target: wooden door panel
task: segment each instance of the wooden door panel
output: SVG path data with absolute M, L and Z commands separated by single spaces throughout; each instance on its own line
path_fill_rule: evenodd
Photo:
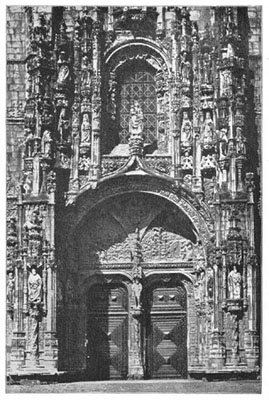
M 128 315 L 126 309 L 126 296 L 123 288 L 113 288 L 107 291 L 99 288 L 100 289 L 90 293 L 94 300 L 91 304 L 90 312 L 88 316 L 88 336 L 87 359 L 87 366 L 89 379 L 95 380 L 116 379 L 121 379 L 127 377 L 128 367 Z M 98 303 L 98 297 L 100 300 Z
M 187 378 L 187 326 L 186 303 L 185 290 L 182 288 L 154 288 L 151 294 L 152 302 L 149 316 L 151 321 L 148 326 L 147 335 L 148 344 L 147 349 L 147 368 L 148 376 L 152 378 Z

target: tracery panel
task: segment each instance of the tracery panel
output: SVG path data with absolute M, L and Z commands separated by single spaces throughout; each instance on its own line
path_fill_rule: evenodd
M 152 144 L 157 138 L 157 106 L 155 84 L 154 76 L 151 72 L 144 70 L 127 70 L 123 76 L 121 84 L 120 95 L 120 142 L 126 144 L 128 143 L 130 111 L 131 105 L 136 101 L 138 101 L 143 111 L 144 125 L 145 143 Z

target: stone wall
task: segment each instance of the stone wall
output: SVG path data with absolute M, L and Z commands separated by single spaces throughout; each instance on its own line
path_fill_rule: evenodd
M 14 183 L 18 180 L 22 169 L 22 156 L 24 132 L 24 117 L 25 95 L 25 79 L 26 67 L 25 63 L 26 47 L 26 36 L 25 23 L 26 23 L 24 7 L 11 6 L 6 8 L 7 14 L 7 32 L 6 41 L 7 67 L 6 71 L 7 81 L 7 136 L 7 170 L 8 178 L 11 178 Z

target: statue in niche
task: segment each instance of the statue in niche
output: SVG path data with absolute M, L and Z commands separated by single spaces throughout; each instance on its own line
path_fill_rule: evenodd
M 220 159 L 222 159 L 226 157 L 227 153 L 228 141 L 227 132 L 227 128 L 223 128 L 220 130 L 219 139 L 219 145 Z
M 181 71 L 182 81 L 183 83 L 188 84 L 190 83 L 191 75 L 191 65 L 187 58 L 188 56 L 187 52 L 185 50 L 182 55 L 181 67 Z
M 57 83 L 62 85 L 68 82 L 70 75 L 69 67 L 68 67 L 66 59 L 65 52 L 63 51 L 61 52 L 60 53 L 58 63 L 59 70 L 57 79 Z
M 42 280 L 40 276 L 37 272 L 35 267 L 33 266 L 29 275 L 28 282 L 28 298 L 30 303 L 39 303 L 41 302 L 42 292 Z
M 69 122 L 67 118 L 66 117 L 66 108 L 62 108 L 59 115 L 58 128 L 58 130 L 60 134 L 60 141 L 62 142 L 66 140 L 67 133 L 69 126 Z
M 237 268 L 235 264 L 233 267 L 233 268 L 228 275 L 228 285 L 229 299 L 231 299 L 235 300 L 240 299 L 241 295 L 241 282 L 242 280 L 240 272 L 237 271 Z
M 32 129 L 25 129 L 25 139 L 26 153 L 26 157 L 32 157 L 34 152 L 34 136 L 31 130 Z
M 89 119 L 89 117 L 88 113 L 84 113 L 86 114 L 83 114 L 83 118 L 81 126 L 81 143 L 86 143 L 90 142 L 91 130 L 91 125 Z
M 6 292 L 7 296 L 7 300 L 8 304 L 13 305 L 14 303 L 15 285 L 15 280 L 13 271 L 9 271 L 11 272 L 8 272 L 7 287 Z
M 144 127 L 143 118 L 143 113 L 140 105 L 138 101 L 135 101 L 133 105 L 132 104 L 130 112 L 129 131 L 130 135 L 133 137 L 137 136 L 142 138 L 143 131 Z
M 51 155 L 51 144 L 52 140 L 50 131 L 49 130 L 45 130 L 43 133 L 41 144 L 41 150 L 45 157 L 50 157 Z
M 242 133 L 242 128 L 239 126 L 237 126 L 236 129 L 235 140 L 236 138 L 236 150 L 238 154 L 246 155 L 246 146 L 245 144 L 246 140 L 243 134 Z
M 134 281 L 132 284 L 132 292 L 134 297 L 135 303 L 135 307 L 136 309 L 140 309 L 141 307 L 140 299 L 142 290 L 142 286 L 141 282 L 140 282 L 138 277 L 136 277 L 135 276 Z
M 205 117 L 202 127 L 202 138 L 204 146 L 211 144 L 214 138 L 213 126 L 214 128 L 213 122 L 210 111 L 207 111 Z
M 187 111 L 183 111 L 183 116 L 182 114 L 183 121 L 182 119 L 181 134 L 181 144 L 186 147 L 191 145 L 192 139 L 192 124 L 189 118 L 188 113 Z
M 89 63 L 89 60 L 87 55 L 86 55 L 82 58 L 81 73 L 81 81 L 82 87 L 90 87 L 91 85 L 91 71 Z

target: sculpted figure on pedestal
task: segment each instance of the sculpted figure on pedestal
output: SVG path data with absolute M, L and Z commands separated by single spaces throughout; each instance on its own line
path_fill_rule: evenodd
M 212 142 L 214 138 L 213 125 L 213 121 L 211 115 L 212 114 L 208 111 L 207 110 L 205 117 L 205 119 L 203 123 L 202 137 L 203 143 L 205 146 L 212 143 Z
M 49 130 L 45 130 L 43 133 L 41 144 L 41 148 L 42 152 L 46 158 L 51 156 L 51 144 L 52 140 L 50 131 Z
M 135 308 L 137 309 L 141 308 L 140 300 L 142 289 L 142 285 L 138 278 L 134 278 L 134 282 L 132 284 L 132 292 L 134 297 L 135 303 Z
M 15 280 L 13 272 L 12 271 L 8 273 L 7 286 L 6 292 L 7 294 L 7 300 L 8 304 L 13 305 L 14 301 L 15 285 Z
M 130 115 L 129 128 L 129 132 L 131 136 L 141 136 L 142 139 L 142 137 L 144 125 L 143 122 L 143 113 L 140 105 L 138 101 L 135 101 L 132 107 L 131 106 Z
M 42 280 L 40 276 L 37 272 L 35 267 L 32 267 L 28 280 L 28 298 L 30 303 L 39 303 L 41 302 L 42 290 Z
M 81 83 L 83 88 L 86 87 L 90 87 L 91 85 L 91 73 L 88 56 L 85 55 L 82 59 L 81 72 Z
M 226 128 L 222 128 L 220 131 L 219 136 L 219 145 L 220 159 L 224 159 L 227 154 L 227 147 L 228 143 L 227 130 Z
M 240 299 L 241 295 L 241 282 L 242 280 L 240 272 L 237 271 L 237 267 L 234 265 L 232 270 L 228 275 L 228 283 L 229 299 L 231 299 L 235 300 Z
M 86 112 L 84 115 L 83 113 L 83 118 L 81 128 L 81 143 L 88 143 L 90 140 L 90 136 L 91 126 L 89 120 L 89 116 Z
M 183 116 L 182 114 L 183 119 L 181 129 L 181 144 L 186 147 L 191 145 L 192 137 L 192 124 L 189 118 L 188 113 L 187 111 L 183 111 Z
M 236 142 L 236 150 L 238 154 L 242 154 L 242 155 L 246 154 L 246 148 L 245 144 L 246 140 L 243 134 L 242 133 L 242 128 L 239 126 L 237 126 L 236 129 L 236 138 L 235 136 Z
M 58 62 L 59 70 L 57 79 L 57 83 L 60 84 L 64 84 L 68 82 L 70 73 L 69 68 L 66 61 L 65 56 L 65 52 L 62 51 L 60 54 Z

